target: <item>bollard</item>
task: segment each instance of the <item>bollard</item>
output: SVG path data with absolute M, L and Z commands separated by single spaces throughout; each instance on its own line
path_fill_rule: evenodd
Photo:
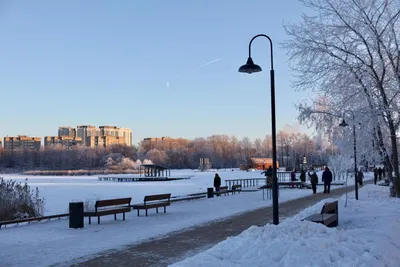
M 207 197 L 209 198 L 213 198 L 214 194 L 214 188 L 207 188 Z
M 73 203 L 69 203 L 69 228 L 75 228 L 75 229 L 84 227 L 84 211 L 83 202 L 71 202 Z

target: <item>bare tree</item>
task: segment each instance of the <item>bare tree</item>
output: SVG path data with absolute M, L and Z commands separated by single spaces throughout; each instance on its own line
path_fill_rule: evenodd
M 311 106 L 299 105 L 300 119 L 318 124 L 320 128 L 328 134 L 332 129 L 339 119 L 328 118 L 327 114 L 340 115 L 343 110 L 351 109 L 359 117 L 368 117 L 369 121 L 363 120 L 372 130 L 370 139 L 374 140 L 387 167 L 389 175 L 394 172 L 396 178 L 395 183 L 400 192 L 400 179 L 396 132 L 399 126 L 399 103 L 397 96 L 400 91 L 400 36 L 399 27 L 400 1 L 352 0 L 348 1 L 334 0 L 300 0 L 304 5 L 312 10 L 312 14 L 308 16 L 304 14 L 301 22 L 286 27 L 286 32 L 291 38 L 283 44 L 288 50 L 291 57 L 291 66 L 297 73 L 294 85 L 301 90 L 310 90 L 317 96 Z M 321 116 L 313 116 L 314 111 L 318 111 Z M 391 140 L 389 144 L 385 144 L 385 139 Z

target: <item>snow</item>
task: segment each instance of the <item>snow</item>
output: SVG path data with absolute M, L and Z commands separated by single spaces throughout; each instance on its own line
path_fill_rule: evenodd
M 145 195 L 154 194 L 170 193 L 174 196 L 179 196 L 194 193 L 206 192 L 208 187 L 213 187 L 213 182 L 215 171 L 205 172 L 201 172 L 190 170 L 171 170 L 171 177 L 183 177 L 192 176 L 190 179 L 158 182 L 124 182 L 98 181 L 97 176 L 38 176 L 16 175 L 4 175 L 3 179 L 11 179 L 22 182 L 28 177 L 28 184 L 33 188 L 38 187 L 40 192 L 40 196 L 45 198 L 45 206 L 44 215 L 50 215 L 64 213 L 68 212 L 68 203 L 78 201 L 89 201 L 93 202 L 97 200 L 124 197 L 132 197 L 132 203 L 141 203 Z M 250 171 L 230 170 L 219 170 L 223 186 L 226 179 L 253 178 L 263 178 L 262 171 Z M 131 175 L 108 175 L 113 177 L 118 176 L 133 176 Z M 319 172 L 319 176 L 321 181 L 322 172 Z
M 344 208 L 344 196 L 339 199 L 339 226 L 335 228 L 328 228 L 323 225 L 300 220 L 314 213 L 319 213 L 324 203 L 335 199 L 325 199 L 295 216 L 287 219 L 277 226 L 269 224 L 263 227 L 253 226 L 236 237 L 231 237 L 206 251 L 171 266 L 176 267 L 189 266 L 193 267 L 210 265 L 219 267 L 250 266 L 350 266 L 400 266 L 400 199 L 389 198 L 387 188 L 373 185 L 367 185 L 359 191 L 360 198 L 356 201 L 353 196 L 349 198 L 348 206 Z
M 213 198 L 173 203 L 167 209 L 167 213 L 156 214 L 154 210 L 150 210 L 148 218 L 144 216 L 136 217 L 136 211 L 126 214 L 126 221 L 121 220 L 122 215 L 118 215 L 119 220 L 114 221 L 112 216 L 102 217 L 100 226 L 95 222 L 90 226 L 85 218 L 85 227 L 80 229 L 69 229 L 68 224 L 68 219 L 54 220 L 15 226 L 9 226 L 0 230 L 0 266 L 48 266 L 54 264 L 69 262 L 81 257 L 86 257 L 110 249 L 120 249 L 124 246 L 134 244 L 151 238 L 160 237 L 170 233 L 259 208 L 273 205 L 270 199 L 262 200 L 262 191 L 257 191 Z M 147 194 L 171 192 L 174 196 L 188 193 L 203 192 L 212 185 L 214 172 L 195 172 L 186 170 L 175 173 L 183 175 L 195 175 L 189 180 L 185 180 L 166 182 L 99 182 L 96 177 L 29 177 L 28 183 L 32 186 L 38 186 L 46 200 L 46 214 L 52 214 L 62 212 L 66 212 L 69 201 L 74 200 L 99 199 L 132 196 L 132 203 L 138 203 L 143 201 L 143 196 Z M 281 202 L 312 194 L 310 189 L 281 189 L 279 201 Z M 259 172 L 228 171 L 219 173 L 222 179 L 261 177 Z M 23 181 L 27 176 L 14 176 L 4 177 Z

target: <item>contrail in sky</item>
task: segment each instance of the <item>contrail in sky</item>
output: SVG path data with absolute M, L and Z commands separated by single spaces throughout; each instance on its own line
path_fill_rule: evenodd
M 198 67 L 201 68 L 208 65 L 216 62 L 220 60 L 222 58 L 218 58 L 216 59 L 211 61 L 204 64 Z

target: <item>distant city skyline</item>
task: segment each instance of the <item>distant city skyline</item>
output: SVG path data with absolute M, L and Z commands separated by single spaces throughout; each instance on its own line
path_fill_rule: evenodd
M 191 2 L 180 0 L 153 3 L 122 0 L 117 3 L 108 1 L 57 1 L 43 0 L 38 2 L 20 1 L 6 1 L 1 3 L 0 32 L 2 39 L 0 46 L 0 71 L 2 75 L 0 86 L 3 91 L 0 137 L 23 135 L 44 137 L 54 135 L 54 129 L 61 125 L 122 125 L 134 131 L 133 145 L 148 137 L 171 136 L 191 139 L 219 134 L 233 135 L 238 137 L 261 138 L 270 133 L 269 45 L 266 40 L 257 40 L 253 45 L 253 60 L 265 70 L 259 74 L 249 75 L 238 73 L 238 69 L 247 59 L 248 43 L 255 34 L 264 33 L 270 36 L 274 43 L 274 58 L 276 78 L 277 129 L 282 130 L 286 124 L 301 131 L 310 131 L 296 123 L 297 112 L 293 103 L 308 101 L 309 96 L 302 92 L 295 92 L 289 83 L 292 78 L 285 50 L 279 44 L 287 38 L 283 28 L 284 23 L 298 21 L 304 9 L 298 1 L 292 0 L 269 2 L 258 0 L 251 2 L 211 1 Z

